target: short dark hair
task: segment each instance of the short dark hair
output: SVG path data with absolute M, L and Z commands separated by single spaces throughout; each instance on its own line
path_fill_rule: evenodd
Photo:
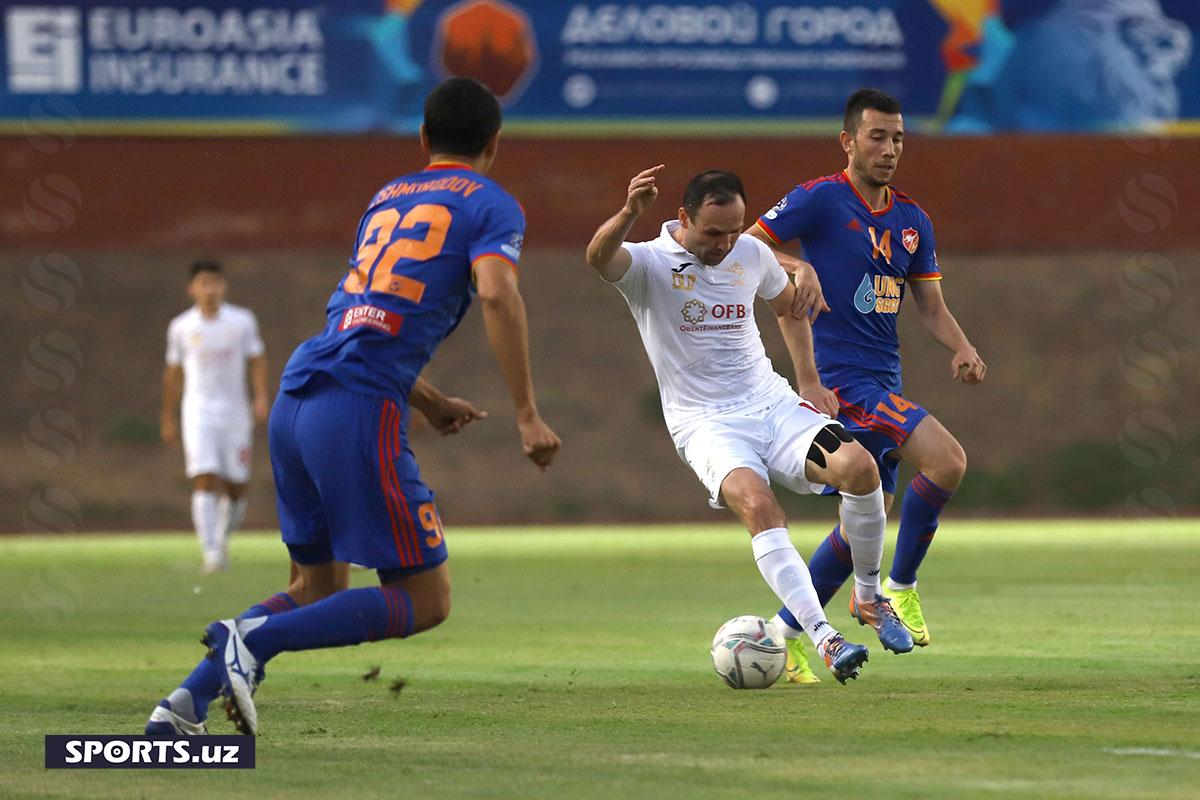
M 206 260 L 198 260 L 193 263 L 190 268 L 190 276 L 193 278 L 202 273 L 212 273 L 223 276 L 224 272 L 222 264 L 215 260 L 208 259 Z
M 895 98 L 881 91 L 874 89 L 859 89 L 850 95 L 846 104 L 843 130 L 853 135 L 862 121 L 862 112 L 868 109 L 876 110 L 886 114 L 901 114 L 901 103 Z
M 432 153 L 448 154 L 475 157 L 482 153 L 491 139 L 501 127 L 501 112 L 499 103 L 491 91 L 478 81 L 472 78 L 456 77 L 443 82 L 430 92 L 424 104 L 424 130 Z
M 683 206 L 689 218 L 695 220 L 701 207 L 708 202 L 721 206 L 728 205 L 739 197 L 745 202 L 746 196 L 742 182 L 739 176 L 731 172 L 719 170 L 707 170 L 692 178 L 685 189 L 683 197 Z

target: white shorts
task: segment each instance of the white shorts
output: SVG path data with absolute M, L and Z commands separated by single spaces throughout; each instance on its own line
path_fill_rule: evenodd
M 805 476 L 807 455 L 818 432 L 834 420 L 802 403 L 801 398 L 792 391 L 768 405 L 754 409 L 718 413 L 690 428 L 676 440 L 677 453 L 694 471 L 709 493 L 709 504 L 714 508 L 723 508 L 719 492 L 723 481 L 734 469 L 749 468 L 765 480 L 782 486 L 798 494 L 821 494 L 825 485 L 812 483 Z
M 253 425 L 248 421 L 236 421 L 218 422 L 208 419 L 191 419 L 185 414 L 181 425 L 183 449 L 185 456 L 186 472 L 189 479 L 204 474 L 214 474 L 232 483 L 245 484 L 249 481 Z

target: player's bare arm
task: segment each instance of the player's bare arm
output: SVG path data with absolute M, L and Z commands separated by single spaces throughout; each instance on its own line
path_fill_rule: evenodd
M 758 239 L 771 248 L 784 270 L 792 277 L 796 290 L 792 313 L 798 318 L 805 317 L 814 322 L 820 314 L 831 309 L 825 301 L 820 281 L 815 270 L 810 263 L 790 253 L 774 242 L 761 226 L 756 223 L 745 230 L 746 234 Z
M 457 433 L 474 420 L 487 418 L 487 412 L 477 408 L 465 399 L 445 395 L 436 386 L 419 376 L 409 395 L 409 404 L 423 414 L 434 429 L 438 431 L 444 436 Z
M 165 369 L 163 379 L 163 400 L 160 424 L 160 433 L 162 441 L 171 447 L 178 449 L 180 445 L 179 422 L 180 405 L 182 396 L 184 381 L 183 369 L 181 365 L 168 365 Z
M 660 164 L 640 172 L 630 180 L 626 202 L 620 211 L 601 225 L 597 230 L 587 248 L 586 255 L 588 264 L 606 280 L 612 282 L 620 280 L 631 266 L 632 259 L 628 251 L 621 247 L 634 223 L 654 202 L 659 194 L 655 179 L 665 166 Z
M 541 469 L 546 470 L 561 445 L 561 440 L 541 418 L 537 408 L 531 373 L 528 343 L 528 326 L 524 303 L 517 286 L 516 274 L 509 263 L 497 257 L 486 257 L 479 260 L 474 267 L 474 276 L 488 338 L 517 413 L 518 426 L 525 455 Z
M 253 395 L 253 409 L 255 420 L 259 422 L 265 422 L 269 416 L 270 408 L 270 397 L 268 391 L 268 366 L 265 354 L 248 358 Z
M 775 314 L 787 348 L 792 359 L 796 375 L 797 393 L 805 400 L 827 415 L 836 418 L 839 405 L 836 395 L 822 384 L 815 363 L 811 325 L 807 317 L 793 314 L 796 289 L 789 282 L 781 293 L 767 303 Z
M 951 374 L 953 379 L 961 379 L 965 385 L 974 385 L 983 381 L 987 370 L 986 365 L 969 341 L 946 304 L 939 281 L 910 281 L 908 288 L 916 303 L 923 326 L 937 342 L 953 352 L 951 363 Z

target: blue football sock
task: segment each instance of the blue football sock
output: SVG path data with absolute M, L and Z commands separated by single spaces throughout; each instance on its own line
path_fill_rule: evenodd
M 809 561 L 809 567 L 815 589 L 822 606 L 826 605 L 853 573 L 853 563 L 850 546 L 842 535 L 839 524 L 818 547 Z
M 914 584 L 917 579 L 916 573 L 926 554 L 936 531 L 941 511 L 953 494 L 937 486 L 922 473 L 918 473 L 910 483 L 902 501 L 899 533 L 890 576 L 895 584 Z
M 283 651 L 298 651 L 351 645 L 388 638 L 405 637 L 411 633 L 413 624 L 412 603 L 408 594 L 399 587 L 348 589 L 336 593 L 320 601 L 284 614 L 272 616 L 245 634 L 244 641 L 262 664 Z
M 807 563 L 820 604 L 824 607 L 853 573 L 853 563 L 849 545 L 842 536 L 839 523 L 818 547 Z M 779 613 L 784 622 L 798 630 L 803 629 L 786 608 L 782 608 Z
M 214 660 L 204 657 L 189 676 L 185 679 L 180 688 L 185 689 L 191 693 L 195 713 L 198 722 L 207 719 L 208 707 L 217 695 L 220 685 L 220 674 Z M 286 593 L 278 593 L 241 613 L 238 619 L 267 616 L 296 609 L 298 604 Z
M 269 616 L 298 608 L 296 601 L 286 591 L 274 595 L 251 607 L 241 614 L 237 619 L 246 619 L 263 616 Z

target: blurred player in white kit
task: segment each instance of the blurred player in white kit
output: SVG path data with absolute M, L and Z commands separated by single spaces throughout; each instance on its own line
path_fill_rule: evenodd
M 195 305 L 172 320 L 168 328 L 161 422 L 161 437 L 169 446 L 179 448 L 181 437 L 187 473 L 193 484 L 191 507 L 192 520 L 203 552 L 203 572 L 207 574 L 228 568 L 229 539 L 244 518 L 246 507 L 244 495 L 250 472 L 250 458 L 254 423 L 265 421 L 269 412 L 266 357 L 256 318 L 250 310 L 225 302 L 227 283 L 221 264 L 213 261 L 198 261 L 192 265 L 188 293 Z M 253 391 L 253 403 L 247 390 L 247 364 Z

